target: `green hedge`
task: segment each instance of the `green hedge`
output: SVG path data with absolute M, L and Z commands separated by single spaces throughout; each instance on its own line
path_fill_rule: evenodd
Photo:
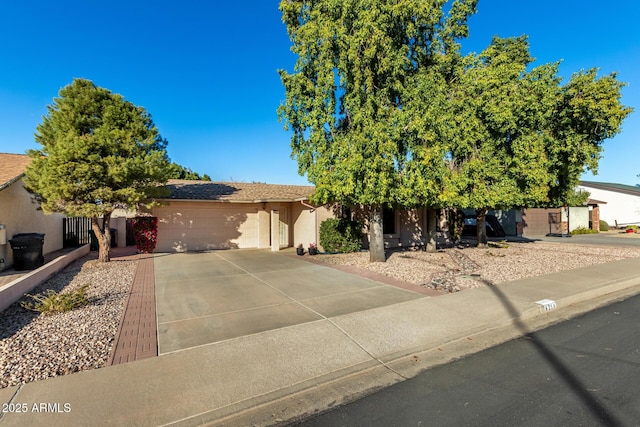
M 603 220 L 599 220 L 599 227 L 600 231 L 609 231 L 609 226 L 607 222 Z
M 584 234 L 595 234 L 599 233 L 595 230 L 583 227 L 579 227 L 575 229 L 569 233 L 573 235 Z
M 361 249 L 362 241 L 362 226 L 359 222 L 342 219 L 336 219 L 334 218 L 323 221 L 320 226 L 319 236 L 320 244 L 323 248 L 325 252 L 356 252 Z

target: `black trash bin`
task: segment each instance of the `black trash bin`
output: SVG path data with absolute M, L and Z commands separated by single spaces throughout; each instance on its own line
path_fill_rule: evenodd
M 99 249 L 99 244 L 98 239 L 93 230 L 91 230 L 90 233 L 90 250 L 94 251 Z M 113 248 L 117 247 L 117 229 L 113 228 L 110 228 L 111 242 L 111 243 L 110 247 Z
M 43 247 L 45 234 L 41 233 L 23 233 L 19 234 L 15 234 L 9 242 L 13 251 L 14 265 L 14 269 L 17 271 L 36 269 L 44 264 Z

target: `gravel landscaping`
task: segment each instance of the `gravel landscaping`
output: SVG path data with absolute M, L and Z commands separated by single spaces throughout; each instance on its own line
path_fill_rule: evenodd
M 0 318 L 0 388 L 105 366 L 109 357 L 116 333 L 123 314 L 124 305 L 134 277 L 137 261 L 127 261 L 115 260 L 106 264 L 100 263 L 95 259 L 97 255 L 93 253 L 73 262 L 66 268 L 32 291 L 31 295 L 42 293 L 46 290 L 69 292 L 88 284 L 87 295 L 89 304 L 62 314 L 46 315 L 20 307 L 20 301 L 33 301 L 26 297 L 8 307 Z
M 55 315 L 45 315 L 24 309 L 17 301 L 0 315 L 0 388 L 105 366 L 108 360 L 135 273 L 137 260 L 114 260 L 106 265 L 96 261 L 96 254 L 92 253 L 78 260 L 30 293 L 41 293 L 48 289 L 69 292 L 89 284 L 87 292 L 89 304 L 69 312 Z M 531 243 L 511 243 L 505 248 L 480 249 L 464 245 L 429 253 L 420 250 L 390 251 L 387 263 L 368 263 L 368 252 L 333 255 L 317 255 L 315 259 L 329 263 L 354 266 L 374 271 L 400 280 L 446 292 L 454 292 L 489 284 L 498 284 L 518 279 L 623 259 L 640 257 L 640 248 L 624 247 L 606 247 L 539 242 Z
M 465 244 L 431 253 L 420 250 L 398 250 L 387 252 L 387 263 L 368 263 L 369 256 L 368 252 L 319 256 L 318 260 L 333 264 L 353 266 L 366 269 L 414 284 L 448 292 L 455 292 L 470 288 L 500 283 L 593 265 L 622 259 L 640 257 L 640 248 L 624 247 L 606 247 L 540 242 L 510 243 L 505 248 L 493 247 L 481 249 Z

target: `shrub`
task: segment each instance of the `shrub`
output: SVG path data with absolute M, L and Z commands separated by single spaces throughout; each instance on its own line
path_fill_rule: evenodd
M 579 227 L 575 229 L 569 234 L 575 235 L 584 234 L 595 234 L 599 233 L 595 230 L 583 227 Z
M 599 220 L 599 227 L 601 231 L 609 231 L 609 226 L 607 222 L 603 220 Z
M 87 304 L 88 300 L 86 296 L 86 291 L 89 285 L 85 285 L 80 288 L 70 293 L 58 293 L 54 290 L 50 289 L 41 294 L 32 295 L 26 294 L 34 300 L 31 302 L 23 302 L 20 304 L 23 308 L 48 315 L 67 312 L 79 307 Z
M 137 217 L 133 219 L 133 224 L 134 238 L 137 250 L 141 253 L 151 253 L 154 251 L 157 241 L 157 224 L 158 222 L 157 217 Z
M 362 242 L 362 226 L 359 222 L 342 219 L 331 218 L 326 220 L 321 223 L 319 234 L 319 242 L 326 252 L 355 252 L 360 250 Z

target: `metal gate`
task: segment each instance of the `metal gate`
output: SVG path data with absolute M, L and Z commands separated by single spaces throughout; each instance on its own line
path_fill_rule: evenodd
M 79 247 L 90 243 L 91 219 L 83 217 L 69 217 L 63 219 L 63 248 L 68 248 Z

